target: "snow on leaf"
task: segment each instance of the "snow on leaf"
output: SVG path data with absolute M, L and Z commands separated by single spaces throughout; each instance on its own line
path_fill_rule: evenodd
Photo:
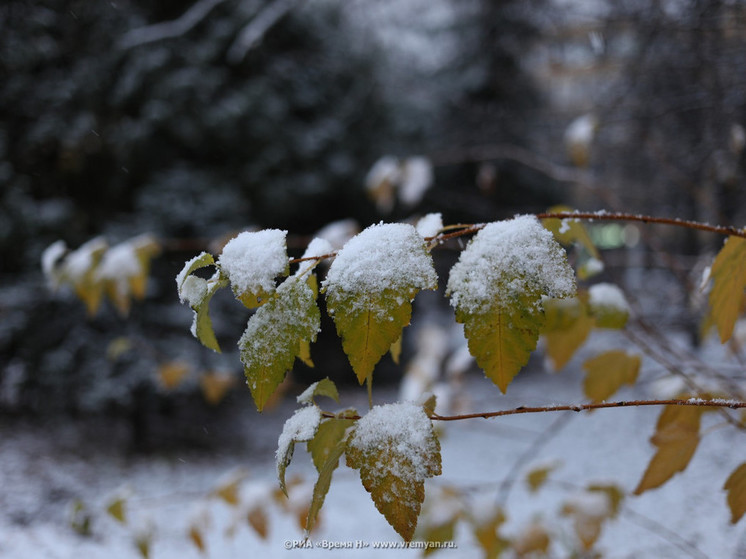
M 518 557 L 530 557 L 535 555 L 540 556 L 546 556 L 550 543 L 550 534 L 544 526 L 534 521 L 520 532 L 513 542 L 513 547 Z
M 415 226 L 418 233 L 423 237 L 433 237 L 437 235 L 443 227 L 442 214 L 440 213 L 429 213 L 418 220 Z
M 586 361 L 582 366 L 587 373 L 584 383 L 584 392 L 585 396 L 595 402 L 600 402 L 606 400 L 618 390 L 624 384 L 634 385 L 637 379 L 641 361 L 640 357 L 636 355 L 631 355 L 621 350 L 610 350 Z
M 580 296 L 575 298 L 561 299 L 545 299 L 543 303 L 545 314 L 545 325 L 543 331 L 543 335 L 546 342 L 546 351 L 556 372 L 566 365 L 580 346 L 584 343 L 594 326 L 594 319 L 589 313 L 586 298 Z
M 713 283 L 709 298 L 710 310 L 707 321 L 716 325 L 722 343 L 726 342 L 731 337 L 735 323 L 741 309 L 740 303 L 743 297 L 746 284 L 746 239 L 730 236 L 727 240 L 715 259 L 711 269 L 711 275 Z
M 600 535 L 604 521 L 612 517 L 612 506 L 611 499 L 607 493 L 599 491 L 583 491 L 571 496 L 563 505 L 561 513 L 573 518 L 575 532 L 585 550 L 590 550 L 594 545 Z
M 476 517 L 472 519 L 474 535 L 484 552 L 484 557 L 488 559 L 495 559 L 511 546 L 511 542 L 505 538 L 500 533 L 500 529 L 507 519 L 501 508 L 495 508 L 489 515 Z
M 319 426 L 321 419 L 321 411 L 318 407 L 311 405 L 298 409 L 285 423 L 281 434 L 278 439 L 278 447 L 276 453 L 276 462 L 278 477 L 282 491 L 287 497 L 287 489 L 285 481 L 285 471 L 292 458 L 295 443 L 310 441 L 314 436 Z
M 89 316 L 93 316 L 97 312 L 103 296 L 103 286 L 96 276 L 96 270 L 108 246 L 103 238 L 97 237 L 85 243 L 75 250 L 67 255 L 62 264 L 61 277 L 72 285 L 77 296 L 86 306 Z
M 213 256 L 204 252 L 187 262 L 177 276 L 176 280 L 180 301 L 189 305 L 194 312 L 193 320 L 190 331 L 203 345 L 219 353 L 221 351 L 213 330 L 211 319 L 209 313 L 209 303 L 214 294 L 221 288 L 227 286 L 227 279 L 217 270 L 209 280 L 192 275 L 194 271 L 214 264 Z
M 297 397 L 297 403 L 312 404 L 314 396 L 326 396 L 334 400 L 339 404 L 339 394 L 334 382 L 327 377 L 310 385 L 306 390 Z
M 295 358 L 301 354 L 301 342 L 315 341 L 320 325 L 320 315 L 313 292 L 305 280 L 295 277 L 291 277 L 281 284 L 274 296 L 251 317 L 238 345 L 248 384 L 258 410 L 261 411 L 266 403 L 293 365 Z
M 634 492 L 636 496 L 647 490 L 656 488 L 662 485 L 678 472 L 682 472 L 687 466 L 695 452 L 699 442 L 699 432 L 701 416 L 708 408 L 697 406 L 679 406 L 671 405 L 664 408 L 658 420 L 655 433 L 651 439 L 657 450 Z
M 725 483 L 723 488 L 727 493 L 727 500 L 731 513 L 731 523 L 736 524 L 746 512 L 746 463 L 743 463 L 733 471 Z
M 368 228 L 346 243 L 333 262 L 323 283 L 327 296 L 327 306 L 342 340 L 344 349 L 361 385 L 372 373 L 375 365 L 399 338 L 404 327 L 409 324 L 411 316 L 411 302 L 420 290 L 437 288 L 437 278 L 430 255 L 427 251 L 424 240 L 410 224 L 378 224 Z
M 543 297 L 565 298 L 575 294 L 575 280 L 563 250 L 548 231 L 533 216 L 520 216 L 508 221 L 491 223 L 484 227 L 471 241 L 451 270 L 447 290 L 456 313 L 456 321 L 463 323 L 471 354 L 490 379 L 504 392 L 512 379 L 526 363 L 537 342 L 544 320 Z
M 421 406 L 413 403 L 394 403 L 375 407 L 359 420 L 347 446 L 346 461 L 348 466 L 360 470 L 361 481 L 371 496 L 377 508 L 391 525 L 406 541 L 410 541 L 414 533 L 424 496 L 424 479 L 441 474 L 440 444 L 433 430 L 432 423 Z
M 591 313 L 595 318 L 597 326 L 601 328 L 621 329 L 626 325 L 630 312 L 630 307 L 622 291 L 618 286 L 608 283 L 599 283 L 589 287 L 589 304 Z
M 289 264 L 286 248 L 286 231 L 274 229 L 267 229 L 256 232 L 244 232 L 229 241 L 224 247 L 217 264 L 229 280 L 235 296 L 248 308 L 253 308 L 262 304 L 275 290 L 275 277 L 287 275 L 289 271 Z
M 150 235 L 142 235 L 109 248 L 103 255 L 95 275 L 97 281 L 101 282 L 103 289 L 108 297 L 122 315 L 127 315 L 129 311 L 132 297 L 139 300 L 144 299 L 151 259 L 159 253 L 160 247 L 156 240 Z
M 434 178 L 432 165 L 428 158 L 420 156 L 406 158 L 402 163 L 398 196 L 400 201 L 407 207 L 412 207 L 420 202 L 428 189 L 432 186 Z
M 64 241 L 58 240 L 43 250 L 41 257 L 41 261 L 42 271 L 48 283 L 52 289 L 58 288 L 62 280 L 60 268 L 60 265 L 68 249 Z

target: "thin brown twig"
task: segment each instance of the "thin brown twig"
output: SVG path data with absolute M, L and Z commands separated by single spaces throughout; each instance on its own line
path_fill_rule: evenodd
M 429 417 L 433 420 L 444 421 L 452 421 L 481 418 L 485 419 L 504 416 L 532 413 L 571 411 L 579 412 L 598 409 L 629 407 L 658 406 L 672 405 L 677 406 L 690 406 L 738 409 L 746 408 L 746 401 L 733 400 L 720 398 L 712 399 L 692 398 L 688 399 L 670 399 L 636 400 L 579 404 L 555 405 L 530 407 L 522 406 L 512 409 L 445 416 L 433 414 Z M 358 415 L 345 415 L 344 419 L 358 420 L 362 417 Z M 335 414 L 323 411 L 322 416 L 328 418 L 335 418 Z

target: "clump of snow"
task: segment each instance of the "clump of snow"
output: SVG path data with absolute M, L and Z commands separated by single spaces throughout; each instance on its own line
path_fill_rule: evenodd
M 125 242 L 110 248 L 104 253 L 96 272 L 97 279 L 112 281 L 119 295 L 126 296 L 129 291 L 128 283 L 129 279 L 139 276 L 144 272 L 142 264 L 137 254 L 135 245 L 129 242 Z
M 473 313 L 485 312 L 494 307 L 507 308 L 522 294 L 538 292 L 547 297 L 562 298 L 575 295 L 575 280 L 573 272 L 568 264 L 563 250 L 554 239 L 552 233 L 542 226 L 534 216 L 518 216 L 510 220 L 488 224 L 473 238 L 451 270 L 447 287 L 452 306 Z
M 426 157 L 418 156 L 406 158 L 402 165 L 401 180 L 399 187 L 399 198 L 402 203 L 407 206 L 413 206 L 421 201 L 425 193 L 433 183 L 433 170 L 432 165 Z
M 341 296 L 352 293 L 366 293 L 379 296 L 384 290 L 390 289 L 399 292 L 414 289 L 429 289 L 437 286 L 437 276 L 423 238 L 417 232 L 413 226 L 406 224 L 386 224 L 381 223 L 369 227 L 346 243 L 336 257 L 330 268 L 323 285 L 330 297 Z
M 589 287 L 589 303 L 592 308 L 596 308 L 623 313 L 629 313 L 630 309 L 629 305 L 622 290 L 616 285 L 609 283 L 599 283 Z
M 359 232 L 360 228 L 357 222 L 351 218 L 331 222 L 318 231 L 315 236 L 321 239 L 328 241 L 335 251 L 342 248 L 345 243 Z
M 608 517 L 611 513 L 611 503 L 609 497 L 605 492 L 595 491 L 581 491 L 570 496 L 565 502 L 565 507 L 580 515 L 591 518 L 601 518 Z
M 183 287 L 187 279 L 195 268 L 197 262 L 204 258 L 209 253 L 202 252 L 185 263 L 181 271 L 177 274 L 176 279 L 177 286 L 181 304 L 190 300 L 186 298 L 185 293 L 182 293 Z
M 41 260 L 42 271 L 50 286 L 55 287 L 59 285 L 60 279 L 56 269 L 59 263 L 67 251 L 67 247 L 65 242 L 61 240 L 58 240 L 45 249 L 42 253 Z
M 228 276 L 235 293 L 241 294 L 245 293 L 270 292 L 274 291 L 275 285 L 274 281 L 277 276 L 285 273 L 288 265 L 288 261 L 286 249 L 286 240 L 287 231 L 274 229 L 267 229 L 256 232 L 244 232 L 229 241 L 225 246 L 218 260 L 218 264 L 222 271 Z
M 207 281 L 194 275 L 188 275 L 181 284 L 179 290 L 180 303 L 187 303 L 191 308 L 200 305 L 207 293 Z
M 429 213 L 418 220 L 415 227 L 418 233 L 423 237 L 427 238 L 436 236 L 443 227 L 442 214 L 440 213 Z
M 302 257 L 303 258 L 320 257 L 334 252 L 334 247 L 328 240 L 318 237 L 314 237 L 312 241 L 309 244 Z
M 276 453 L 276 462 L 278 470 L 288 461 L 289 450 L 292 443 L 297 442 L 302 442 L 311 440 L 314 436 L 321 420 L 321 411 L 317 406 L 312 405 L 299 408 L 285 423 L 282 431 L 278 439 L 278 447 Z
M 374 460 L 371 471 L 376 477 L 383 478 L 390 475 L 412 482 L 421 482 L 432 475 L 432 457 L 440 452 L 437 441 L 433 435 L 432 424 L 421 406 L 411 402 L 377 405 L 358 421 L 353 435 L 349 443 L 352 448 L 361 452 L 365 456 Z M 391 460 L 391 451 L 406 460 Z
M 313 400 L 314 392 L 320 381 L 316 381 L 309 386 L 299 395 L 297 397 L 296 401 L 299 403 L 308 404 L 312 404 Z
M 91 271 L 98 262 L 98 259 L 108 246 L 106 240 L 101 237 L 96 237 L 83 244 L 76 250 L 70 253 L 65 260 L 64 265 L 64 274 L 74 283 L 81 281 L 86 274 Z

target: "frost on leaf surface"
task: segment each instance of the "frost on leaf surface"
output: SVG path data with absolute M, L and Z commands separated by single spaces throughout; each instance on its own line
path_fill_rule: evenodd
M 310 441 L 314 436 L 319 426 L 321 419 L 321 410 L 317 407 L 312 405 L 302 407 L 298 410 L 285 422 L 282 433 L 278 439 L 278 447 L 276 453 L 276 465 L 281 488 L 283 492 L 287 495 L 285 480 L 285 471 L 292 458 L 295 443 Z
M 348 241 L 336 257 L 323 284 L 327 297 L 327 306 L 342 340 L 344 350 L 361 384 L 372 374 L 374 366 L 400 337 L 403 327 L 409 324 L 411 316 L 411 302 L 420 290 L 437 288 L 437 276 L 423 238 L 412 225 L 405 224 L 380 224 L 369 227 Z
M 315 295 L 308 283 L 301 278 L 291 277 L 281 284 L 275 295 L 252 316 L 239 342 L 240 357 L 243 364 L 246 378 L 257 408 L 261 411 L 269 398 L 283 379 L 287 371 L 292 368 L 295 358 L 300 355 L 302 345 L 315 341 L 320 325 L 320 313 L 316 304 Z
M 275 291 L 275 277 L 282 275 L 287 275 L 289 267 L 285 239 L 287 231 L 269 229 L 261 231 L 241 233 L 226 244 L 218 260 L 218 265 L 230 281 L 233 291 L 237 298 L 249 308 L 257 307 L 271 294 Z
M 451 270 L 447 287 L 458 321 L 463 323 L 470 351 L 486 374 L 504 392 L 512 379 L 525 364 L 534 349 L 544 321 L 542 299 L 546 297 L 557 298 L 572 297 L 575 293 L 575 280 L 564 251 L 549 232 L 533 216 L 519 216 L 511 220 L 489 224 L 476 234 Z
M 362 483 L 371 496 L 378 510 L 403 538 L 408 541 L 413 537 L 424 496 L 424 479 L 441 474 L 440 444 L 433 431 L 432 423 L 421 406 L 413 403 L 394 403 L 375 407 L 357 423 L 355 430 L 347 446 L 346 459 L 348 466 L 360 470 Z

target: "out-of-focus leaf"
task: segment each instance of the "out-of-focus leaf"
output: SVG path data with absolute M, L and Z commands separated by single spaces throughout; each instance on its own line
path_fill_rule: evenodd
M 338 466 L 341 456 L 345 453 L 347 441 L 343 431 L 342 435 L 333 446 L 327 448 L 325 453 L 325 458 L 321 467 L 317 467 L 319 476 L 314 486 L 312 500 L 308 510 L 307 517 L 305 521 L 305 529 L 307 534 L 311 532 L 318 522 L 318 516 L 330 486 L 333 473 Z M 314 463 L 317 464 L 317 459 L 323 453 L 318 453 L 314 458 Z M 335 420 L 343 424 L 351 420 Z
M 550 465 L 541 466 L 533 469 L 528 472 L 526 476 L 526 482 L 528 485 L 531 492 L 536 492 L 544 485 L 548 478 L 549 474 L 559 467 L 559 464 L 548 464 Z
M 335 383 L 327 377 L 310 385 L 304 392 L 297 397 L 297 402 L 309 404 L 313 403 L 316 396 L 325 396 L 330 398 L 339 403 L 339 394 Z
M 727 500 L 731 513 L 731 521 L 735 525 L 746 512 L 746 463 L 743 463 L 733 471 L 725 483 L 723 488 L 727 493 Z
M 584 383 L 584 394 L 594 402 L 604 401 L 612 395 L 624 384 L 632 385 L 636 382 L 641 362 L 640 356 L 630 355 L 621 350 L 610 350 L 586 361 L 582 366 L 587 373 Z
M 236 379 L 230 372 L 208 371 L 200 376 L 200 388 L 206 402 L 211 405 L 217 405 L 224 399 L 226 394 L 236 385 Z
M 511 546 L 511 541 L 500 535 L 500 530 L 506 519 L 505 515 L 501 508 L 496 508 L 491 515 L 483 518 L 471 518 L 472 522 L 474 534 L 479 544 L 484 552 L 485 559 L 495 559 L 498 557 Z
M 194 545 L 198 550 L 202 554 L 206 553 L 206 547 L 203 534 L 200 528 L 192 524 L 189 529 L 188 534 L 189 539 Z
M 267 515 L 265 511 L 262 507 L 255 507 L 250 510 L 247 515 L 247 520 L 249 524 L 254 530 L 263 540 L 267 539 L 269 531 L 269 524 Z
M 730 236 L 726 241 L 724 245 L 716 257 L 711 269 L 711 276 L 713 283 L 709 297 L 710 311 L 707 319 L 707 323 L 714 323 L 719 334 L 721 342 L 725 343 L 731 337 L 735 323 L 741 310 L 740 305 L 733 303 L 742 301 L 746 284 L 746 239 Z
M 123 497 L 117 497 L 108 504 L 106 508 L 106 512 L 121 524 L 126 524 L 126 499 Z
M 545 314 L 545 325 L 542 333 L 546 342 L 546 352 L 551 359 L 554 370 L 558 370 L 565 366 L 580 346 L 584 343 L 594 326 L 594 318 L 589 315 L 585 297 L 563 299 L 548 299 L 543 302 Z
M 594 258 L 598 259 L 599 255 L 598 250 L 594 244 L 584 225 L 580 220 L 568 218 L 562 219 L 551 218 L 542 220 L 542 225 L 552 232 L 556 240 L 565 246 L 569 246 L 576 243 L 580 245 Z M 547 209 L 548 213 L 567 213 L 575 211 L 570 206 L 558 205 Z
M 186 377 L 190 370 L 190 366 L 188 363 L 181 361 L 170 361 L 160 365 L 158 368 L 157 375 L 160 383 L 165 389 L 172 390 L 179 386 Z
M 400 357 L 402 349 L 402 335 L 390 346 L 389 352 L 394 363 L 398 365 L 400 360 Z
M 532 554 L 546 555 L 551 541 L 550 535 L 544 526 L 536 522 L 532 522 L 529 526 L 522 530 L 519 534 L 513 541 L 513 549 L 518 557 L 536 556 Z

